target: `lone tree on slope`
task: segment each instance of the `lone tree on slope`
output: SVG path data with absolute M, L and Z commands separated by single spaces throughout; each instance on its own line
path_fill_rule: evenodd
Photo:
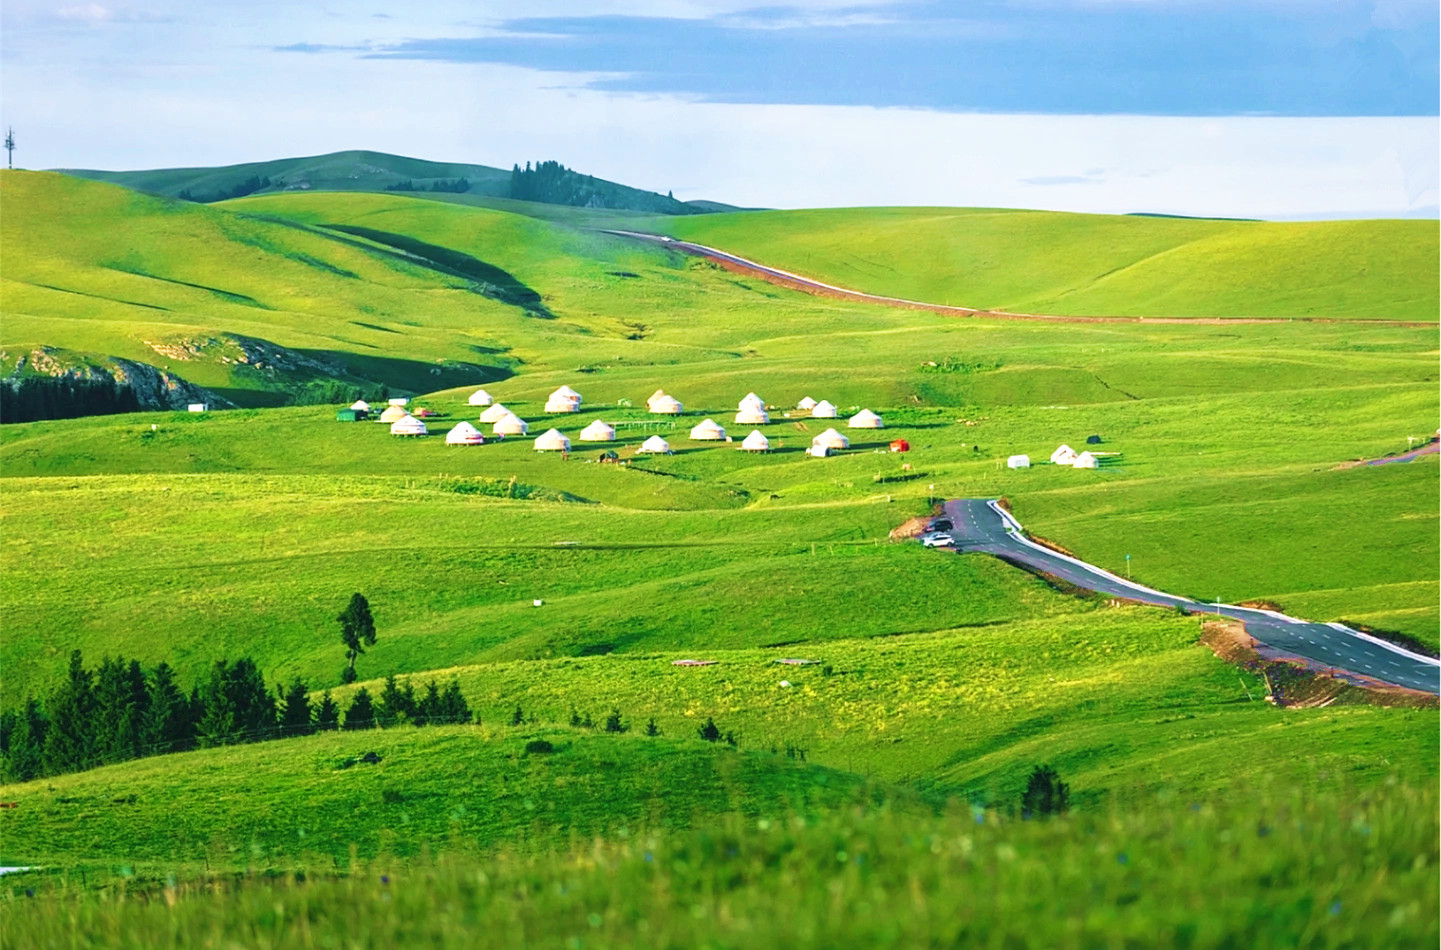
M 1022 797 L 1022 808 L 1024 817 L 1064 813 L 1069 807 L 1069 786 L 1061 780 L 1055 769 L 1048 765 L 1035 767 L 1029 778 L 1027 787 Z
M 341 638 L 347 649 L 348 664 L 342 674 L 342 682 L 349 683 L 356 681 L 355 662 L 357 657 L 365 652 L 364 646 L 373 646 L 376 641 L 376 630 L 372 614 L 367 600 L 361 593 L 354 593 L 346 609 L 338 618 L 341 625 Z

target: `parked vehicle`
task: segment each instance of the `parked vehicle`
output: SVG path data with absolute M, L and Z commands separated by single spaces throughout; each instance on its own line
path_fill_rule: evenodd
M 927 548 L 948 547 L 954 545 L 954 539 L 951 534 L 941 531 L 933 531 L 921 536 L 921 543 Z

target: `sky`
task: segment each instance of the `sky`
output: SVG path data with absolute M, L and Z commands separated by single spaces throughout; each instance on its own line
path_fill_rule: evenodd
M 325 7 L 270 0 L 0 1 L 0 122 L 15 129 L 17 166 L 127 169 L 224 164 L 360 148 L 497 166 L 546 159 L 637 187 L 748 206 L 960 205 L 1257 217 L 1438 216 L 1440 15 L 1435 0 L 847 0 L 799 0 L 775 6 L 737 0 L 498 0 L 494 2 L 333 2 Z

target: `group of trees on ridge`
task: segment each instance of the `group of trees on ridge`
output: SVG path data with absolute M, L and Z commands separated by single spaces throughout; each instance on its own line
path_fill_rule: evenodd
M 514 164 L 511 175 L 509 197 L 521 200 L 583 207 L 631 209 L 671 214 L 695 214 L 698 210 L 675 199 L 672 192 L 664 196 L 597 179 L 593 176 L 580 174 L 555 161 L 542 161 L 534 164 L 527 162 L 524 167 Z
M 15 423 L 142 411 L 138 396 L 132 387 L 109 376 L 93 378 L 77 378 L 69 375 L 55 377 L 32 375 L 0 379 L 0 423 Z
M 182 689 L 171 666 L 163 661 L 147 672 L 137 659 L 105 658 L 94 671 L 85 667 L 80 650 L 71 653 L 65 678 L 43 701 L 31 695 L 19 709 L 0 713 L 0 771 L 5 781 L 25 781 L 143 757 L 193 749 L 301 736 L 323 731 L 368 729 L 406 724 L 419 726 L 471 722 L 473 715 L 455 679 L 442 691 L 432 679 L 418 696 L 409 681 L 402 685 L 391 675 L 378 699 L 361 687 L 343 712 L 327 690 L 314 702 L 305 683 L 298 678 L 271 691 L 253 659 L 217 660 L 188 693 Z
M 399 192 L 464 193 L 469 191 L 471 186 L 469 180 L 463 177 L 452 180 L 439 179 L 432 181 L 428 188 L 422 184 L 418 186 L 412 179 L 406 179 L 386 186 L 386 191 Z

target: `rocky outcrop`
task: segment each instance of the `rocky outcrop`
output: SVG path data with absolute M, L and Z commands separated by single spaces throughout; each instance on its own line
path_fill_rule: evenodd
M 51 347 L 40 347 L 18 357 L 8 378 L 17 382 L 31 376 L 92 381 L 108 377 L 132 391 L 140 408 L 146 410 L 184 409 L 190 404 L 203 403 L 216 408 L 233 408 L 233 404 L 210 391 L 166 370 L 141 362 L 115 357 L 90 357 Z

